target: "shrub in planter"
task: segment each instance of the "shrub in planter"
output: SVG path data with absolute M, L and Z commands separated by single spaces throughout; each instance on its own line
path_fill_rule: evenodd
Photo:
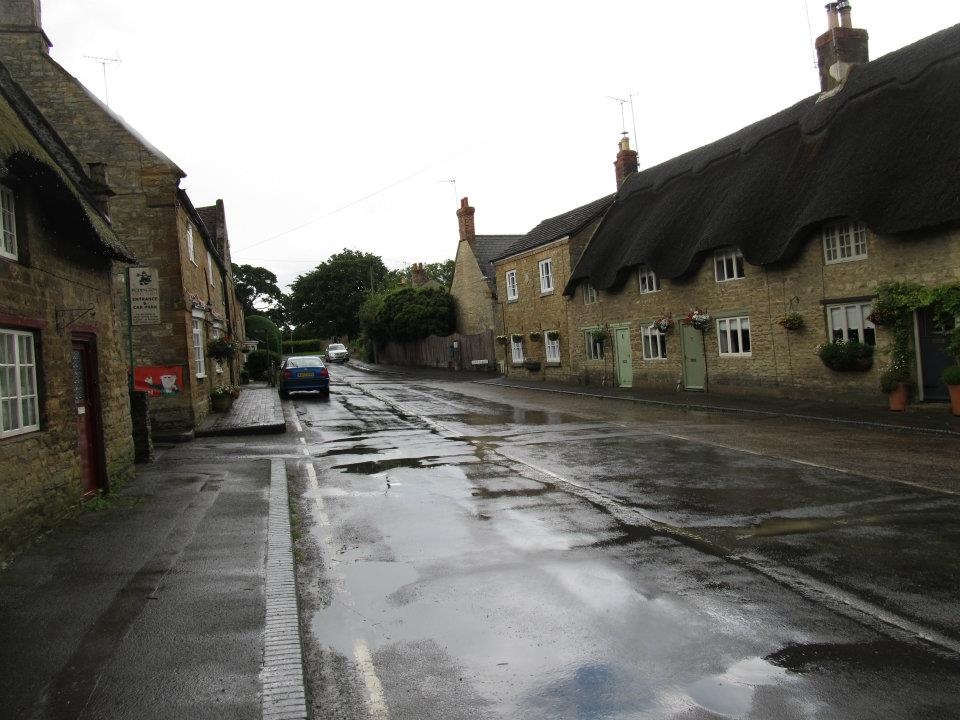
M 910 375 L 909 370 L 906 366 L 898 364 L 892 364 L 880 373 L 880 386 L 882 391 L 888 394 L 896 390 L 899 384 L 910 382 Z
M 272 359 L 276 368 L 279 368 L 281 361 L 281 357 L 278 353 L 269 351 L 262 349 L 257 349 L 248 355 L 245 367 L 250 375 L 251 379 L 258 380 L 264 380 L 267 376 L 271 359 Z
M 954 366 L 949 366 L 942 372 L 942 381 L 949 386 L 960 386 L 960 365 L 952 365 Z
M 942 374 L 942 380 L 948 387 L 950 397 L 952 414 L 956 416 L 960 416 L 960 365 L 954 365 L 946 368 Z
M 855 341 L 848 341 L 839 340 L 817 346 L 817 353 L 824 365 L 834 371 L 864 371 L 871 368 L 874 351 L 873 346 Z

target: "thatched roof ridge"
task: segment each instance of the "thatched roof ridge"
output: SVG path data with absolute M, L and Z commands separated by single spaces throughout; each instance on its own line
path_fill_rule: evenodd
M 621 284 L 629 269 L 646 262 L 663 278 L 677 278 L 695 269 L 706 252 L 725 245 L 739 246 L 749 264 L 763 265 L 785 260 L 795 252 L 812 228 L 838 217 L 856 218 L 884 235 L 903 233 L 960 221 L 960 43 L 960 24 L 854 69 L 840 91 L 829 97 L 813 96 L 718 141 L 628 177 L 574 270 L 565 292 L 570 295 L 579 281 L 587 279 L 600 290 Z

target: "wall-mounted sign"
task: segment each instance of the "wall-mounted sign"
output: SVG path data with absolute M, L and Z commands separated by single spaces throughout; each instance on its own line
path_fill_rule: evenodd
M 183 390 L 183 366 L 144 366 L 134 368 L 134 390 L 139 391 L 145 391 L 152 397 L 170 397 L 180 395 Z
M 157 268 L 141 267 L 133 267 L 128 269 L 131 310 L 131 320 L 133 325 L 156 324 L 160 322 L 160 313 L 158 275 Z

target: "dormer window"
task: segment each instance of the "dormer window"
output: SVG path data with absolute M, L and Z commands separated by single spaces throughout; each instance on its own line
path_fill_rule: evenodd
M 830 224 L 822 229 L 822 235 L 825 263 L 830 264 L 851 261 L 865 258 L 867 254 L 866 229 L 862 223 L 856 222 Z
M 744 261 L 743 256 L 739 249 L 733 248 L 728 248 L 715 251 L 715 273 L 716 283 L 745 278 Z
M 639 266 L 639 288 L 641 294 L 657 292 L 661 289 L 660 281 L 655 273 L 648 265 L 644 264 Z
M 0 186 L 0 222 L 2 222 L 2 237 L 0 237 L 0 256 L 14 260 L 18 260 L 18 249 L 16 229 L 15 198 L 13 192 L 4 186 Z

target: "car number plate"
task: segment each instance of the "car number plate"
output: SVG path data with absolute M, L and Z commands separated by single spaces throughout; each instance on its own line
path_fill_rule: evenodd
M 302 378 L 309 377 L 313 377 L 314 373 L 309 371 L 305 372 L 300 372 L 298 373 L 298 377 Z

